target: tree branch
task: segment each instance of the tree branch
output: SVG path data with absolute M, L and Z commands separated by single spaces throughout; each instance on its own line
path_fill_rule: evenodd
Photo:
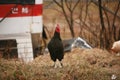
M 116 14 L 107 8 L 102 6 L 101 7 L 101 8 L 114 15 Z M 98 6 L 100 5 L 96 2 L 98 1 L 93 0 L 91 1 L 97 6 Z M 119 18 L 120 20 L 120 16 L 119 15 L 115 15 Z
M 60 7 L 62 7 L 62 5 L 58 2 L 56 0 L 52 0 Z M 62 1 L 63 1 L 64 0 L 62 0 Z

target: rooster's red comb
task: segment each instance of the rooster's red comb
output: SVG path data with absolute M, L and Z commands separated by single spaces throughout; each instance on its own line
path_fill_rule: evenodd
M 58 23 L 55 30 L 55 31 L 59 33 L 60 33 L 60 27 Z

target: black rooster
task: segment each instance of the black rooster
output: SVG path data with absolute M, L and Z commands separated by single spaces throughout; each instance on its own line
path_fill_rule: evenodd
M 60 35 L 60 26 L 57 24 L 54 34 L 54 35 L 48 44 L 48 51 L 49 49 L 51 59 L 54 61 L 54 68 L 56 68 L 57 67 L 56 62 L 57 58 L 59 60 L 61 68 L 63 66 L 62 62 L 61 62 L 64 57 L 64 50 L 62 41 Z

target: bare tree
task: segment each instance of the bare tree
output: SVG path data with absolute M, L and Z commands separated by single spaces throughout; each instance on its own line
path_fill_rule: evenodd
M 98 1 L 99 6 L 100 18 L 101 22 L 101 26 L 102 28 L 100 32 L 100 46 L 107 49 L 108 48 L 109 48 L 111 44 L 110 45 L 112 38 L 115 40 L 118 40 L 119 38 L 119 34 L 120 28 L 116 28 L 115 24 L 117 16 L 118 10 L 119 10 L 120 2 L 120 0 L 116 8 L 115 12 L 113 16 L 113 20 L 111 20 L 112 24 L 112 27 L 110 27 L 110 22 L 109 22 L 107 14 L 105 10 L 104 10 L 108 23 L 108 27 L 107 29 L 104 23 L 104 19 L 103 16 L 104 14 L 102 12 L 102 5 L 101 7 L 102 3 L 101 0 Z M 119 29 L 119 31 L 116 30 Z M 107 33 L 107 31 L 108 31 L 108 32 Z M 113 37 L 112 36 L 113 34 Z M 108 36 L 109 36 L 109 37 L 108 38 Z
M 118 40 L 119 37 L 115 36 L 117 35 L 116 30 L 115 22 L 117 17 L 117 13 L 118 13 L 120 6 L 119 8 L 120 4 L 120 0 L 119 2 L 114 15 L 112 26 L 114 36 L 114 40 Z M 120 31 L 120 28 L 119 29 Z
M 56 1 L 58 0 L 53 0 L 62 10 L 66 20 L 69 26 L 69 28 L 71 32 L 72 37 L 75 37 L 74 28 L 74 17 L 73 17 L 75 9 L 79 3 L 81 1 L 79 0 L 76 1 L 72 0 L 64 0 Z M 70 15 L 67 15 L 68 12 Z M 74 3 L 73 4 L 73 2 L 74 2 Z M 67 9 L 66 10 L 66 8 L 67 8 Z
M 104 42 L 105 36 L 104 38 L 105 34 L 105 30 L 107 30 L 105 28 L 103 16 L 102 11 L 101 4 L 102 6 L 102 1 L 100 0 L 98 0 L 99 8 L 99 12 L 101 25 L 100 36 L 100 47 L 103 47 L 104 45 L 105 40 Z
M 111 5 L 111 1 L 110 3 L 108 0 L 107 2 L 102 0 L 52 0 L 58 5 L 59 9 L 57 8 L 56 10 L 63 14 L 65 18 L 71 32 L 72 37 L 74 37 L 75 36 L 74 27 L 77 23 L 77 25 L 79 24 L 80 29 L 79 36 L 87 40 L 89 40 L 90 44 L 93 44 L 97 46 L 98 47 L 108 49 L 111 47 L 112 43 L 113 42 L 120 39 L 120 30 L 119 23 L 120 17 L 119 13 L 120 7 L 120 1 L 114 1 L 112 2 L 113 4 L 115 3 L 117 5 Z M 61 10 L 61 11 L 59 10 L 60 8 Z M 80 11 L 75 11 L 78 10 Z M 76 13 L 78 14 L 73 14 Z M 90 34 L 90 38 L 89 36 Z
M 119 36 L 120 38 L 120 26 L 119 28 L 117 24 L 116 26 L 117 21 L 117 17 L 119 19 L 120 18 L 118 14 L 119 10 L 120 6 L 119 8 L 120 4 L 120 0 L 117 4 L 116 2 L 117 5 L 114 6 L 114 10 L 111 10 L 111 7 L 113 6 L 107 7 L 103 6 L 103 3 L 107 5 L 108 3 L 108 6 L 110 2 L 108 0 L 107 4 L 106 2 L 102 2 L 102 0 L 100 0 L 96 1 L 92 0 L 93 3 L 98 6 L 99 11 L 100 23 L 101 27 L 100 25 L 100 34 L 99 32 L 100 36 L 99 34 L 100 42 L 100 47 L 103 48 L 109 49 L 113 41 L 118 40 L 120 39 Z M 103 17 L 104 16 L 106 17 Z

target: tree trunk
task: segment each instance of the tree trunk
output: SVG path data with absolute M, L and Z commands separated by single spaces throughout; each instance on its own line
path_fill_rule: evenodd
M 104 38 L 105 34 L 104 36 L 105 32 L 105 28 L 103 16 L 102 11 L 101 4 L 102 6 L 102 1 L 100 0 L 98 0 L 99 8 L 99 13 L 101 26 L 100 35 L 100 48 L 104 48 L 105 42 L 104 44 L 105 40 L 105 36 Z

